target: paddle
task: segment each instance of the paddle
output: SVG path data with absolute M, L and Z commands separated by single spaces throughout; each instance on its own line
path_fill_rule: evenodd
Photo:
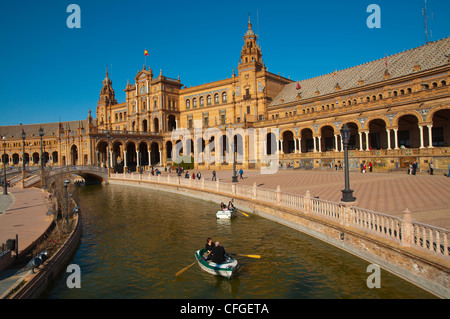
M 178 276 L 184 272 L 199 261 L 201 259 L 207 256 L 212 252 L 210 251 L 209 253 L 204 256 L 196 260 L 195 262 L 184 268 L 175 274 L 175 276 Z
M 237 211 L 242 214 L 248 218 L 249 218 L 249 215 L 244 213 L 239 210 L 240 209 L 235 208 L 236 210 Z M 234 202 L 234 199 L 233 199 L 230 201 Z
M 248 218 L 249 218 L 249 215 L 244 213 L 237 209 L 238 212 L 242 214 Z
M 248 257 L 251 258 L 256 258 L 258 259 L 262 257 L 259 255 L 251 255 L 239 254 L 229 253 L 233 255 Z

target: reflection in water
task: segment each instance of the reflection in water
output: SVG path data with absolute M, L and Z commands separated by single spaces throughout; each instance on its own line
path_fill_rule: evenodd
M 82 187 L 78 190 L 83 217 L 83 234 L 80 245 L 71 262 L 81 267 L 81 289 L 69 289 L 66 285 L 67 274 L 63 274 L 42 297 L 47 298 L 215 298 L 414 298 L 433 298 L 430 294 L 382 270 L 380 289 L 369 289 L 366 284 L 368 263 L 333 247 L 289 228 L 253 215 L 248 218 L 241 215 L 232 220 L 216 220 L 217 204 L 167 193 L 136 188 L 110 185 Z M 178 277 L 174 274 L 195 261 L 194 252 L 204 246 L 207 236 L 220 241 L 228 252 L 240 254 L 260 254 L 262 259 L 238 257 L 241 267 L 238 275 L 232 280 L 208 274 L 195 265 Z

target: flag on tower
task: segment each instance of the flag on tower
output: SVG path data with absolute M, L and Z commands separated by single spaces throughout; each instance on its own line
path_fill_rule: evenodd
M 301 89 L 301 86 L 299 82 L 297 82 L 296 88 L 297 90 Z
M 336 68 L 333 74 L 333 78 L 337 73 L 337 70 Z
M 146 49 L 145 48 L 144 54 L 145 56 L 149 56 L 148 50 Z

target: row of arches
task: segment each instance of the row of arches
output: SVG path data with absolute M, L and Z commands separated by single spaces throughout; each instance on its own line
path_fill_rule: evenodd
M 97 165 L 114 168 L 117 172 L 122 172 L 125 168 L 131 171 L 135 171 L 138 167 L 149 166 L 154 166 L 162 162 L 161 152 L 161 148 L 159 143 L 155 141 L 154 142 L 142 141 L 138 142 L 134 141 L 127 141 L 127 142 L 116 140 L 109 145 L 107 140 L 100 140 L 97 145 L 96 152 L 96 159 Z M 109 164 L 108 161 L 108 150 L 109 152 Z
M 413 114 L 406 114 L 399 117 L 396 122 L 396 127 L 388 127 L 385 119 L 379 118 L 375 118 L 365 122 L 364 125 L 357 121 L 342 122 L 340 125 L 347 124 L 350 129 L 350 134 L 349 149 L 370 150 L 370 149 L 377 150 L 384 149 L 438 147 L 450 146 L 450 109 L 444 109 L 435 112 L 431 118 L 432 122 L 426 125 L 419 123 L 419 118 Z M 324 125 L 319 128 L 316 134 L 313 128 L 305 128 L 297 131 L 297 135 L 292 129 L 287 129 L 280 134 L 279 150 L 283 153 L 290 153 L 301 152 L 342 150 L 342 143 L 340 137 L 340 133 L 334 125 Z
M 9 165 L 20 165 L 22 162 L 22 158 L 20 154 L 14 153 L 10 155 L 6 153 L 1 155 L 1 163 L 9 163 Z M 41 158 L 40 153 L 36 152 L 31 153 L 31 154 L 27 152 L 23 154 L 23 158 L 26 165 L 35 164 L 40 164 Z M 49 162 L 54 163 L 58 163 L 58 152 L 55 151 L 50 154 L 49 152 L 43 152 L 42 157 L 44 164 L 48 164 Z

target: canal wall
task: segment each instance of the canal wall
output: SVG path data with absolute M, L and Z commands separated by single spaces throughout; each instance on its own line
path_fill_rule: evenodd
M 308 191 L 304 196 L 284 193 L 279 188 L 275 191 L 235 184 L 214 181 L 196 180 L 165 176 L 146 176 L 139 174 L 112 174 L 109 183 L 114 184 L 153 189 L 219 203 L 233 199 L 236 206 L 241 210 L 257 215 L 302 232 L 379 266 L 384 269 L 442 298 L 450 299 L 450 260 L 448 246 L 448 230 L 418 223 L 412 220 L 410 212 L 406 210 L 401 218 L 358 208 L 354 203 L 335 203 L 311 197 Z
M 65 268 L 75 252 L 82 236 L 82 219 L 81 212 L 73 216 L 74 227 L 70 235 L 62 245 L 58 251 L 41 265 L 40 267 L 35 269 L 34 272 L 30 272 L 28 276 L 23 279 L 24 284 L 5 298 L 10 299 L 34 299 L 39 298 L 49 285 L 61 272 Z

